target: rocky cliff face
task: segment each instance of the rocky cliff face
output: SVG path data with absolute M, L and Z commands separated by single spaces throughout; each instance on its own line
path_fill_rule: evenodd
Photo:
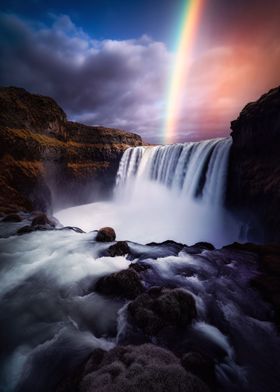
M 119 130 L 101 127 L 93 127 L 67 121 L 66 115 L 53 99 L 28 93 L 23 88 L 0 88 L 0 130 L 1 134 L 0 157 L 1 162 L 0 181 L 0 211 L 5 212 L 21 209 L 28 210 L 37 209 L 44 210 L 49 209 L 54 202 L 69 205 L 79 203 L 89 202 L 100 195 L 107 195 L 112 188 L 121 155 L 127 147 L 141 145 L 142 141 L 139 135 Z
M 271 90 L 257 101 L 246 105 L 236 120 L 231 123 L 233 143 L 231 153 L 229 171 L 229 176 L 228 199 L 231 207 L 245 215 L 251 229 L 255 231 L 257 229 L 260 240 L 278 241 L 280 238 L 280 216 L 279 212 L 280 200 L 280 87 Z

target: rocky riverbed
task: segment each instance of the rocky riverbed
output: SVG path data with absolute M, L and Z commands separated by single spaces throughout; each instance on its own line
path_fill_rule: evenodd
M 8 215 L 0 222 L 1 274 L 0 296 L 1 304 L 1 367 L 0 384 L 3 391 L 138 391 L 279 391 L 280 381 L 277 364 L 280 356 L 278 327 L 279 323 L 279 301 L 280 273 L 278 265 L 280 250 L 278 246 L 264 246 L 249 244 L 232 244 L 216 250 L 209 242 L 189 245 L 168 241 L 143 245 L 128 241 L 117 241 L 118 237 L 111 228 L 86 233 L 78 228 L 63 227 L 54 219 L 38 212 L 31 214 L 23 213 Z

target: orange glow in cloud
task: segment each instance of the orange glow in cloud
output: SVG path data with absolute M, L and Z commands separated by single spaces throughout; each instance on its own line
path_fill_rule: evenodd
M 251 9 L 244 10 L 240 1 L 240 15 L 236 13 L 235 18 L 223 20 L 223 14 L 219 15 L 221 25 L 217 26 L 218 15 L 214 15 L 212 19 L 206 11 L 204 20 L 201 25 L 199 31 L 198 43 L 194 49 L 195 57 L 188 74 L 188 80 L 182 88 L 184 92 L 183 103 L 177 123 L 176 141 L 190 139 L 199 139 L 229 135 L 230 122 L 236 118 L 244 106 L 249 102 L 257 99 L 264 93 L 280 84 L 280 25 L 272 14 L 277 12 L 272 8 L 261 12 L 261 2 L 256 0 L 256 12 L 254 13 L 254 3 L 250 0 Z M 211 7 L 214 3 L 219 4 L 219 0 L 212 0 Z M 278 2 L 277 9 L 280 16 L 280 2 Z M 225 8 L 224 12 L 229 10 Z

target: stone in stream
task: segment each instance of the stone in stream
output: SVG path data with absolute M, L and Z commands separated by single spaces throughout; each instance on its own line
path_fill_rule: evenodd
M 147 335 L 155 335 L 161 331 L 165 327 L 184 327 L 190 324 L 197 315 L 195 301 L 192 295 L 185 290 L 177 288 L 173 289 L 155 287 L 150 289 L 146 292 L 139 296 L 132 302 L 128 306 L 128 314 L 133 323 Z
M 48 217 L 45 213 L 39 213 L 38 215 L 33 218 L 32 223 L 31 222 L 32 227 L 37 226 L 46 226 L 54 227 L 56 226 L 56 222 L 52 219 Z
M 56 226 L 59 222 L 54 218 L 52 218 L 48 217 L 45 213 L 36 213 L 35 217 L 32 220 L 31 225 L 28 225 L 24 226 L 17 230 L 17 234 L 20 235 L 27 234 L 35 231 L 39 231 L 54 230 Z
M 134 299 L 144 291 L 144 288 L 142 284 L 139 276 L 137 272 L 132 269 L 127 269 L 119 272 L 113 273 L 107 276 L 100 278 L 97 282 L 94 289 L 97 292 L 102 294 L 130 299 Z
M 109 227 L 104 227 L 100 229 L 99 229 L 96 236 L 95 240 L 98 242 L 111 242 L 115 241 L 116 237 L 116 234 L 113 228 Z
M 128 268 L 132 269 L 138 273 L 144 272 L 149 269 L 151 269 L 151 266 L 143 262 L 138 262 L 134 263 L 131 263 Z
M 130 253 L 130 249 L 126 241 L 119 241 L 115 244 L 110 246 L 107 251 L 107 254 L 112 257 L 119 256 L 124 256 Z

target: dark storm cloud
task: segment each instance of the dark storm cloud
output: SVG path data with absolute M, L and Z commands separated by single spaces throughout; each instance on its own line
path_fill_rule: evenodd
M 121 41 L 113 40 L 95 41 L 81 30 L 74 25 L 68 16 L 56 18 L 52 15 L 53 23 L 51 27 L 28 24 L 15 16 L 2 14 L 0 22 L 1 50 L 0 69 L 2 85 L 15 85 L 24 87 L 30 91 L 51 96 L 63 107 L 71 118 L 93 124 L 100 124 L 144 131 L 155 132 L 159 130 L 162 120 L 162 102 L 166 81 L 166 77 L 171 57 L 163 43 L 156 42 L 145 36 L 137 40 L 129 40 Z
M 73 120 L 91 124 L 99 124 L 137 131 L 148 141 L 161 142 L 163 125 L 166 114 L 167 95 L 167 83 L 175 58 L 163 42 L 157 42 L 145 36 L 132 40 L 95 40 L 76 24 L 66 15 L 58 17 L 52 14 L 48 16 L 50 25 L 28 21 L 21 17 L 5 13 L 0 17 L 0 83 L 6 85 L 15 85 L 24 87 L 32 92 L 53 96 Z M 280 51 L 280 0 L 212 0 L 206 2 L 191 56 L 187 56 L 186 78 L 182 78 L 181 97 L 176 100 L 178 109 L 176 124 L 177 140 L 198 139 L 228 135 L 230 122 L 235 118 L 247 102 L 255 100 L 269 89 L 280 84 Z M 97 31 L 100 26 L 106 30 L 108 18 L 98 20 L 95 13 L 90 24 L 82 24 L 86 31 Z M 160 18 L 154 17 L 153 23 L 165 31 L 167 27 Z M 122 20 L 126 27 L 126 15 L 113 12 L 115 19 Z M 147 31 L 145 21 L 142 14 L 142 31 Z M 135 36 L 132 30 L 128 30 L 126 36 Z M 113 24 L 111 25 L 112 37 L 116 37 Z M 46 13 L 43 19 L 46 24 Z M 130 18 L 135 18 L 135 12 Z

